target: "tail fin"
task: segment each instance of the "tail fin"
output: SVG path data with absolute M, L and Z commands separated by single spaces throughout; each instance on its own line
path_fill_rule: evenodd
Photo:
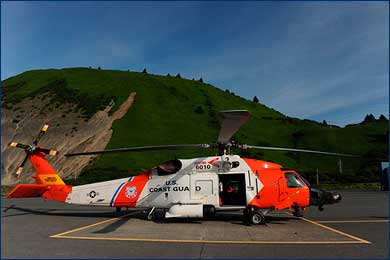
M 33 153 L 33 154 L 29 156 L 30 161 L 32 165 L 35 169 L 36 170 L 36 174 L 32 176 L 35 180 L 37 184 L 50 185 L 65 185 L 64 181 L 61 178 L 45 158 L 45 154 L 41 153 Z
M 49 199 L 65 202 L 67 196 L 71 191 L 73 187 L 65 185 L 65 184 L 61 178 L 57 173 L 46 160 L 44 153 L 37 152 L 29 155 L 29 159 L 36 171 L 36 174 L 32 176 L 35 180 L 37 184 L 20 184 L 15 187 L 7 197 L 10 198 L 18 198 L 39 197 L 43 197 Z

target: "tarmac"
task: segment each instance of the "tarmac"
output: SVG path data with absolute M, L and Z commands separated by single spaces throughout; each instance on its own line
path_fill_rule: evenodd
M 322 213 L 313 207 L 308 209 L 303 218 L 296 218 L 285 212 L 275 212 L 267 216 L 267 225 L 245 225 L 242 220 L 242 212 L 219 213 L 214 219 L 172 219 L 161 221 L 147 221 L 145 212 L 135 209 L 123 212 L 120 216 L 115 215 L 115 208 L 78 206 L 49 201 L 45 202 L 40 198 L 18 199 L 9 199 L 2 197 L 2 212 L 1 217 L 2 237 L 1 246 L 2 258 L 213 258 L 389 258 L 389 218 L 388 213 L 389 201 L 388 192 L 361 192 L 341 191 L 343 199 L 339 204 L 327 205 Z

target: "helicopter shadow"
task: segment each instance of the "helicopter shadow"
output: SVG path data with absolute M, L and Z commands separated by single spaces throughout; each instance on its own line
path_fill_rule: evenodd
M 39 215 L 54 216 L 77 217 L 84 217 L 103 218 L 118 217 L 114 211 L 105 211 L 107 212 L 99 211 L 95 211 L 80 209 L 81 211 L 76 213 L 74 209 L 31 209 L 13 205 L 6 207 L 2 207 L 2 218 L 4 218 L 25 215 Z M 10 210 L 16 211 L 19 213 L 4 214 Z M 70 211 L 68 212 L 62 212 L 64 211 Z
M 233 214 L 219 213 L 213 217 L 198 219 L 200 218 L 158 218 L 153 220 L 153 223 L 161 225 L 184 224 L 192 225 L 194 224 L 198 225 L 202 224 L 206 222 L 224 222 L 228 224 L 234 225 L 247 226 L 253 226 L 244 221 L 242 214 Z M 130 215 L 125 215 L 118 220 L 112 223 L 93 233 L 103 233 L 105 234 L 113 232 L 132 219 L 137 219 L 147 221 L 147 211 L 140 211 Z M 266 224 L 261 226 L 267 226 L 267 224 L 288 224 L 286 223 L 291 220 L 295 220 L 298 218 L 291 216 L 287 215 L 281 216 L 273 216 L 269 215 L 271 216 L 266 216 Z

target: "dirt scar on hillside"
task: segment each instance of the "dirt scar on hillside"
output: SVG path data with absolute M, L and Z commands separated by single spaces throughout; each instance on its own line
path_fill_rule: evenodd
M 44 98 L 45 94 L 32 98 L 27 98 L 15 105 L 10 109 L 2 108 L 2 185 L 13 185 L 17 183 L 33 183 L 34 181 L 31 177 L 34 171 L 30 163 L 26 163 L 22 176 L 16 181 L 13 176 L 19 166 L 23 160 L 25 153 L 20 149 L 16 149 L 8 146 L 9 141 L 14 141 L 26 144 L 31 144 L 38 133 L 40 128 L 46 122 L 50 122 L 51 125 L 48 131 L 40 141 L 39 145 L 60 151 L 60 155 L 48 158 L 55 170 L 64 178 L 74 178 L 78 176 L 84 167 L 88 165 L 94 156 L 64 157 L 66 153 L 105 149 L 113 134 L 112 125 L 114 121 L 122 118 L 128 111 L 133 104 L 136 92 L 132 92 L 129 96 L 114 113 L 110 117 L 109 113 L 115 104 L 112 102 L 102 111 L 98 111 L 88 121 L 83 117 L 80 111 L 76 110 L 77 105 L 71 103 L 59 104 L 51 103 L 49 98 Z

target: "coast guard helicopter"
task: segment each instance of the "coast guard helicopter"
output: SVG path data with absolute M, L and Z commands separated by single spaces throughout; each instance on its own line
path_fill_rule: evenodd
M 352 156 L 352 155 L 309 150 L 258 146 L 244 145 L 231 142 L 231 138 L 250 117 L 250 113 L 245 110 L 221 111 L 222 119 L 221 129 L 216 143 L 133 147 L 67 154 L 64 156 L 87 156 L 106 153 L 189 149 L 214 147 L 218 149 L 218 155 L 199 158 L 170 160 L 135 176 L 73 187 L 65 184 L 61 178 L 45 159 L 46 155 L 58 155 L 58 151 L 44 148 L 37 144 L 48 129 L 49 125 L 45 124 L 32 145 L 26 145 L 11 141 L 10 146 L 25 149 L 26 156 L 15 176 L 19 177 L 27 160 L 31 162 L 37 173 L 32 176 L 37 184 L 19 184 L 9 193 L 8 198 L 40 197 L 72 204 L 82 205 L 115 207 L 119 212 L 121 208 L 137 207 L 149 209 L 148 219 L 153 219 L 158 215 L 167 218 L 200 218 L 214 215 L 217 211 L 230 210 L 242 210 L 245 221 L 254 224 L 262 224 L 266 221 L 265 217 L 268 212 L 287 209 L 295 216 L 302 216 L 305 209 L 310 206 L 316 206 L 323 211 L 323 205 L 337 203 L 342 199 L 340 194 L 312 188 L 308 182 L 294 170 L 284 169 L 280 164 L 248 158 L 242 158 L 238 155 L 231 154 L 231 148 L 248 149 L 259 149 L 300 152 L 342 156 Z

